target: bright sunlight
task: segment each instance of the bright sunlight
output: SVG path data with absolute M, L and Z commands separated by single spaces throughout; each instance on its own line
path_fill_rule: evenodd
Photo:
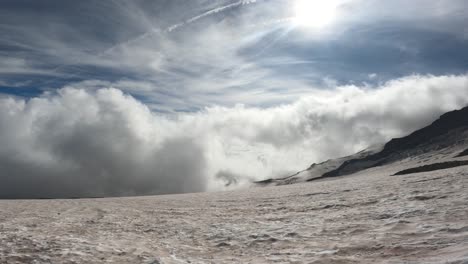
M 322 0 L 297 0 L 295 3 L 294 10 L 295 12 L 294 23 L 299 26 L 318 28 L 321 28 L 331 23 L 335 19 L 337 11 L 338 3 L 337 1 L 329 0 L 326 1 Z

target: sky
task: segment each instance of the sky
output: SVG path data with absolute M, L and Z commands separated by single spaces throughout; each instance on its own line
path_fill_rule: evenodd
M 463 0 L 415 0 L 411 1 L 341 0 L 326 1 L 304 0 L 161 0 L 110 1 L 3 0 L 0 4 L 0 174 L 0 198 L 89 197 L 158 194 L 224 190 L 248 186 L 251 181 L 283 176 L 306 168 L 313 163 L 350 154 L 411 132 L 433 121 L 442 113 L 468 105 L 468 4 Z

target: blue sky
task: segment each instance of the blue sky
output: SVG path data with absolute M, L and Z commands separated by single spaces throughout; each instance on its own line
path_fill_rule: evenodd
M 220 190 L 249 186 L 250 181 L 283 176 L 308 168 L 312 163 L 347 155 L 409 133 L 433 121 L 442 113 L 468 105 L 468 5 L 465 0 L 414 0 L 410 1 L 344 0 L 323 1 L 305 0 L 159 0 L 112 1 L 3 0 L 0 4 L 0 163 L 0 198 L 110 196 L 173 193 Z
M 103 1 L 8 1 L 2 1 L 0 24 L 0 92 L 24 96 L 36 95 L 72 84 L 88 89 L 86 82 L 110 84 L 144 101 L 156 111 L 193 111 L 212 105 L 232 106 L 239 103 L 254 106 L 266 107 L 291 102 L 311 93 L 310 87 L 326 89 L 341 85 L 374 85 L 413 74 L 447 75 L 466 73 L 468 66 L 468 33 L 465 26 L 468 18 L 468 7 L 465 1 L 392 1 L 386 4 L 382 1 L 360 0 L 337 1 L 335 18 L 319 29 L 294 23 L 296 1 L 267 0 L 249 1 Z

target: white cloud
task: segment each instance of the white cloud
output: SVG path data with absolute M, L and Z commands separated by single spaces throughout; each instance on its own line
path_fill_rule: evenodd
M 0 178 L 2 182 L 0 193 L 2 197 L 95 196 L 185 192 L 223 189 L 224 184 L 236 182 L 241 184 L 251 179 L 260 179 L 306 168 L 310 163 L 355 152 L 371 144 L 383 142 L 391 137 L 399 136 L 426 125 L 442 113 L 468 104 L 468 75 L 456 76 L 411 76 L 389 82 L 379 87 L 362 87 L 350 86 L 329 90 L 317 90 L 295 103 L 266 109 L 246 107 L 241 105 L 232 108 L 224 107 L 212 107 L 196 113 L 173 115 L 163 115 L 155 113 L 142 103 L 116 89 L 102 89 L 88 90 L 67 88 L 25 101 L 21 99 L 0 97 Z
M 359 76 L 362 69 L 370 60 L 345 52 L 349 47 L 346 27 L 351 27 L 351 35 L 378 27 L 394 27 L 393 22 L 414 26 L 411 19 L 435 31 L 458 31 L 459 26 L 450 26 L 464 18 L 465 9 L 458 0 L 450 3 L 435 1 L 422 5 L 423 0 L 386 2 L 371 0 L 348 0 L 341 8 L 344 13 L 327 34 L 313 34 L 307 31 L 293 30 L 290 21 L 293 9 L 290 1 L 190 1 L 183 5 L 167 1 L 146 3 L 122 1 L 84 4 L 88 12 L 86 18 L 67 13 L 68 8 L 56 7 L 65 11 L 40 14 L 25 7 L 18 10 L 6 8 L 2 13 L 0 31 L 5 37 L 0 40 L 0 44 L 13 49 L 5 52 L 12 57 L 0 56 L 0 75 L 29 80 L 31 75 L 39 75 L 40 80 L 35 81 L 37 90 L 72 80 L 98 79 L 134 95 L 162 111 L 189 110 L 214 105 L 232 106 L 238 103 L 254 106 L 268 106 L 292 102 L 311 92 L 309 86 L 324 83 L 328 86 L 352 82 L 385 80 L 413 72 L 425 72 L 440 73 L 437 63 L 424 64 L 428 68 L 391 64 L 385 68 L 386 74 L 374 69 L 379 78 L 366 78 L 368 68 L 364 67 L 363 80 Z M 416 55 L 421 46 L 396 39 L 384 45 L 396 46 L 408 54 Z M 345 43 L 337 56 L 321 54 L 321 47 L 330 42 L 330 48 L 336 43 Z M 352 41 L 372 43 L 375 38 L 372 34 L 370 39 L 352 39 Z M 456 69 L 462 66 L 455 57 L 452 65 Z M 171 32 L 167 30 L 172 25 L 184 25 Z M 439 19 L 433 18 L 434 10 L 440 10 Z M 378 60 L 379 56 L 370 56 L 364 52 L 364 57 Z M 388 50 L 384 49 L 375 54 L 385 54 Z M 425 6 L 424 10 L 413 12 L 421 6 Z M 408 57 L 409 65 L 416 58 Z M 361 22 L 374 25 L 359 26 Z M 439 57 L 425 59 L 439 61 Z M 356 61 L 347 61 L 351 56 Z M 456 16 L 454 10 L 460 10 Z

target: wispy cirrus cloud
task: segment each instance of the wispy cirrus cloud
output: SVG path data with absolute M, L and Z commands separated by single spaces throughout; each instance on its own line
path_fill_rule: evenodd
M 367 0 L 346 1 L 339 8 L 340 15 L 334 23 L 318 34 L 307 29 L 294 27 L 291 23 L 294 1 L 273 0 L 269 1 L 213 1 L 171 2 L 117 1 L 101 3 L 83 1 L 66 7 L 57 3 L 56 9 L 45 8 L 47 3 L 35 3 L 36 7 L 13 2 L 3 3 L 1 26 L 3 52 L 13 61 L 3 68 L 3 80 L 34 76 L 38 89 L 58 88 L 69 83 L 90 80 L 117 83 L 130 81 L 152 87 L 155 94 L 172 94 L 192 102 L 184 106 L 165 104 L 161 109 L 199 109 L 204 105 L 245 103 L 249 105 L 264 106 L 293 101 L 306 94 L 309 87 L 327 87 L 334 83 L 339 85 L 368 83 L 375 84 L 414 73 L 443 75 L 464 73 L 468 65 L 464 28 L 467 6 L 461 1 L 447 1 L 413 2 L 395 1 L 391 3 Z M 71 11 L 77 9 L 87 13 L 87 19 L 74 15 Z M 150 93 L 146 89 L 144 93 L 131 93 L 137 97 L 145 97 Z M 175 25 L 179 25 L 177 30 L 169 31 Z M 371 74 L 378 77 L 369 78 Z

